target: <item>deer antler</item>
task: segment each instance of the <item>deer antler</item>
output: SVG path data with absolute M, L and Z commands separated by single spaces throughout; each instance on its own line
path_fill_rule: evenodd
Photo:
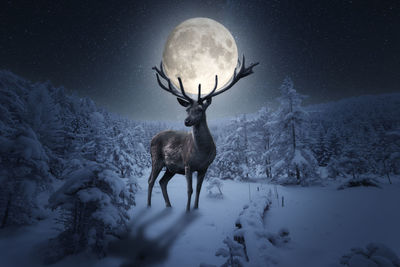
M 241 63 L 238 59 L 239 72 L 237 72 L 237 67 L 235 68 L 233 76 L 229 83 L 222 89 L 216 92 L 217 87 L 218 83 L 218 75 L 215 76 L 215 85 L 212 91 L 205 96 L 206 97 L 201 97 L 201 84 L 199 84 L 198 89 L 198 103 L 202 103 L 204 100 L 209 99 L 222 93 L 228 90 L 242 78 L 247 76 L 253 73 L 253 68 L 260 63 L 252 63 L 249 67 L 245 67 L 245 59 L 244 55 Z M 183 84 L 180 77 L 178 77 L 179 87 L 180 85 L 180 90 L 177 89 L 170 80 L 164 72 L 162 62 L 160 64 L 160 69 L 153 67 L 152 69 L 156 71 L 156 75 L 158 83 L 162 89 L 166 90 L 166 91 L 171 93 L 181 99 L 189 101 L 192 104 L 194 100 L 185 93 Z M 161 81 L 159 76 L 164 79 L 168 83 L 168 87 L 164 85 Z
M 240 65 L 239 72 L 237 72 L 237 67 L 235 68 L 233 76 L 229 83 L 224 88 L 219 90 L 215 93 L 216 87 L 208 94 L 205 97 L 201 98 L 201 102 L 202 101 L 206 99 L 211 98 L 220 94 L 228 90 L 242 78 L 243 78 L 253 73 L 253 67 L 254 67 L 259 64 L 259 62 L 250 64 L 250 66 L 249 67 L 245 67 L 245 58 L 243 54 L 242 64 L 239 59 L 238 62 L 239 67 Z M 217 81 L 217 76 L 216 78 L 216 83 Z
M 193 103 L 194 100 L 191 98 L 185 93 L 183 85 L 180 77 L 178 77 L 178 79 L 180 87 L 180 91 L 175 87 L 167 76 L 164 72 L 163 67 L 161 61 L 159 70 L 156 66 L 151 69 L 155 70 L 157 72 L 156 75 L 159 86 L 163 89 L 179 98 L 187 101 L 191 103 Z M 168 87 L 164 85 L 161 81 L 159 76 L 164 79 L 168 83 Z

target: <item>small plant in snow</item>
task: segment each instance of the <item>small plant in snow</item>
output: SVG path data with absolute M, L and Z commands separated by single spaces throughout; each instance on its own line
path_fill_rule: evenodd
M 242 245 L 234 241 L 229 237 L 226 237 L 223 242 L 225 243 L 228 249 L 222 248 L 218 249 L 216 253 L 216 256 L 221 256 L 227 259 L 225 263 L 220 266 L 222 267 L 226 267 L 230 266 L 235 267 L 239 267 L 243 266 L 242 262 L 240 260 L 242 257 L 244 260 L 245 256 L 244 249 Z
M 266 236 L 269 242 L 276 247 L 281 247 L 288 243 L 291 239 L 289 235 L 289 230 L 286 228 L 281 228 L 277 234 L 271 233 L 267 233 Z
M 212 177 L 214 178 L 210 178 L 207 180 L 207 184 L 206 188 L 210 197 L 221 198 L 223 198 L 222 187 L 223 187 L 223 183 L 217 178 Z
M 362 187 L 360 186 L 369 187 L 375 187 L 380 188 L 378 181 L 376 179 L 370 178 L 364 177 L 366 178 L 358 178 L 352 179 L 342 184 L 338 187 L 338 190 L 341 190 L 352 187 Z

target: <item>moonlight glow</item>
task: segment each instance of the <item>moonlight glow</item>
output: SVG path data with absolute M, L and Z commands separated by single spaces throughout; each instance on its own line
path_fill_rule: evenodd
M 233 37 L 227 29 L 221 24 L 209 18 L 192 18 L 181 23 L 171 32 L 166 43 L 163 54 L 163 66 L 166 74 L 171 80 L 177 88 L 179 88 L 178 77 L 181 77 L 186 92 L 194 94 L 198 94 L 198 84 L 201 84 L 202 94 L 209 92 L 213 89 L 215 82 L 215 75 L 218 75 L 218 85 L 217 90 L 221 88 L 231 79 L 238 60 L 238 55 L 236 43 Z

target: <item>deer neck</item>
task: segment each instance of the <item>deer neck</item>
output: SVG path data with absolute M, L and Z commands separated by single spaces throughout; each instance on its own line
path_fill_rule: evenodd
M 192 131 L 194 142 L 195 145 L 198 150 L 207 152 L 211 149 L 215 148 L 215 145 L 211 134 L 208 127 L 206 119 L 206 116 L 204 115 L 200 123 L 197 124 L 192 127 Z

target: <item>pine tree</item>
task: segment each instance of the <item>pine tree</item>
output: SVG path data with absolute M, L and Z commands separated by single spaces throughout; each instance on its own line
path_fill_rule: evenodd
M 328 148 L 327 140 L 326 136 L 326 132 L 322 126 L 323 125 L 320 125 L 317 130 L 317 137 L 314 144 L 313 149 L 314 154 L 319 166 L 323 167 L 327 166 L 328 163 L 330 158 L 330 154 Z
M 247 121 L 245 116 L 240 116 L 233 120 L 229 126 L 232 130 L 222 138 L 221 142 L 217 148 L 217 155 L 214 161 L 215 167 L 217 170 L 217 175 L 222 179 L 232 179 L 243 180 L 249 178 L 249 170 L 251 158 L 251 153 L 248 146 L 248 129 Z
M 281 95 L 278 99 L 280 104 L 278 109 L 274 116 L 274 135 L 272 144 L 272 152 L 274 156 L 273 170 L 275 175 L 279 182 L 286 183 L 305 184 L 317 178 L 316 169 L 316 161 L 310 148 L 306 141 L 307 133 L 308 115 L 301 105 L 302 100 L 306 97 L 296 92 L 292 80 L 287 76 L 280 88 Z

